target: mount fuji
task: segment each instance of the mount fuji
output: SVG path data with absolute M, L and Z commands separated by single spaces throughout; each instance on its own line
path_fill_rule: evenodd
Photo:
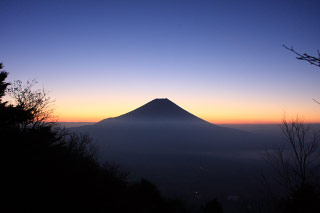
M 264 138 L 259 135 L 235 129 L 218 126 L 208 122 L 188 112 L 171 101 L 166 99 L 155 99 L 140 107 L 132 111 L 114 118 L 105 119 L 93 125 L 71 128 L 72 131 L 80 132 L 89 134 L 97 143 L 102 155 L 106 152 L 125 152 L 170 153 L 210 152 L 239 150 L 244 149 L 257 149 L 262 148 Z

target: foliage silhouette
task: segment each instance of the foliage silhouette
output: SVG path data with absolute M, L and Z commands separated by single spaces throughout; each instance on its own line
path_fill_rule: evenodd
M 30 115 L 29 119 L 25 119 L 21 124 L 24 129 L 27 126 L 33 126 L 49 124 L 51 123 L 48 123 L 49 119 L 53 118 L 52 111 L 53 113 L 52 105 L 51 107 L 52 102 L 47 92 L 43 89 L 33 90 L 33 86 L 37 83 L 35 80 L 31 81 L 27 81 L 26 85 L 23 85 L 21 81 L 15 81 L 7 90 L 7 93 L 16 101 L 15 106 L 21 108 L 25 111 L 29 111 Z
M 302 213 L 300 212 L 309 213 L 316 213 L 320 212 L 320 206 L 319 204 L 320 200 L 320 196 L 313 185 L 307 184 L 305 184 L 296 189 L 291 195 L 290 197 L 281 200 L 279 204 L 279 208 L 281 212 L 288 213 Z
M 52 122 L 47 122 L 50 115 L 48 108 L 50 101 L 44 90 L 32 90 L 33 83 L 23 87 L 21 82 L 8 89 L 9 83 L 5 82 L 8 73 L 1 71 L 0 76 L 0 128 L 2 147 L 2 153 L 5 158 L 5 167 L 3 173 L 7 190 L 3 190 L 9 212 L 187 212 L 181 203 L 164 198 L 152 183 L 145 180 L 135 183 L 129 183 L 126 179 L 126 175 L 117 168 L 109 164 L 102 166 L 96 160 L 94 148 L 89 137 L 85 135 L 72 134 Z M 8 91 L 16 101 L 16 105 L 1 101 Z
M 223 213 L 224 211 L 221 205 L 217 199 L 214 199 L 210 201 L 202 208 L 204 213 Z

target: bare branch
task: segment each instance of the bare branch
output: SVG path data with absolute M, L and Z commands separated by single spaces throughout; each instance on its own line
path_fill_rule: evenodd
M 318 55 L 318 57 L 316 57 L 306 54 L 308 53 L 301 54 L 295 51 L 293 47 L 290 48 L 285 45 L 283 45 L 283 47 L 296 54 L 297 56 L 296 58 L 299 60 L 307 61 L 308 62 L 312 65 L 314 65 L 320 67 L 320 52 L 319 50 L 317 51 Z
M 33 87 L 37 83 L 34 79 L 32 82 L 28 81 L 24 86 L 21 81 L 16 81 L 11 85 L 7 91 L 10 96 L 15 100 L 15 105 L 20 108 L 30 113 L 30 118 L 26 120 L 22 126 L 26 127 L 26 126 L 30 125 L 35 127 L 39 125 L 43 125 L 51 119 L 53 118 L 53 112 L 52 105 L 53 101 L 50 98 L 47 93 L 44 89 L 38 89 L 34 90 Z
M 318 104 L 320 104 L 320 102 L 318 100 L 314 99 L 312 100 Z

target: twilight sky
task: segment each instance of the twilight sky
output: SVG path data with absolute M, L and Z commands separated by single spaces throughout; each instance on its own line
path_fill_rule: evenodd
M 98 121 L 105 118 L 117 116 L 140 106 L 153 99 L 166 97 L 190 112 L 213 123 L 267 123 L 280 122 L 284 114 L 290 117 L 299 114 L 308 122 L 320 122 L 320 106 L 314 102 L 312 98 L 320 99 L 320 69 L 305 62 L 296 60 L 294 54 L 283 48 L 282 44 L 291 45 L 299 52 L 315 55 L 320 43 L 320 0 L 263 1 L 181 0 L 158 0 L 132 1 L 112 0 L 108 1 L 54 0 L 24 1 L 0 0 L 1 45 L 0 60 L 10 74 L 8 81 L 37 79 L 39 87 L 44 87 L 55 101 L 55 111 L 61 121 Z

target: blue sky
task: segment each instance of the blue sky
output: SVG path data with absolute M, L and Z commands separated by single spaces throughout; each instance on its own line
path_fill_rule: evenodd
M 98 1 L 73 1 L 69 0 L 39 1 L 26 1 L 2 0 L 0 4 L 1 12 L 0 59 L 10 73 L 9 80 L 22 80 L 35 79 L 48 90 L 56 101 L 56 111 L 61 120 L 97 121 L 106 117 L 119 115 L 158 97 L 167 97 L 191 112 L 213 122 L 270 122 L 280 120 L 283 112 L 303 115 L 308 120 L 320 120 L 319 106 L 312 102 L 312 98 L 320 98 L 319 69 L 306 63 L 296 60 L 294 55 L 283 48 L 282 44 L 295 47 L 297 51 L 315 55 L 320 43 L 320 1 L 204 1 L 200 0 Z

